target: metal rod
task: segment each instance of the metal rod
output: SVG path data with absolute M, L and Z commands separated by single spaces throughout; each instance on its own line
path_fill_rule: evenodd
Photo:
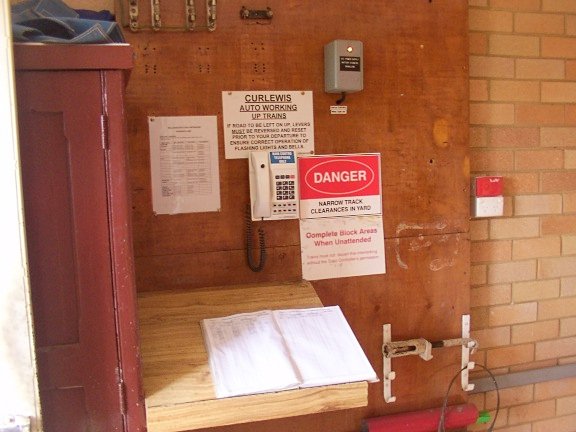
M 495 376 L 499 389 L 516 387 L 544 382 L 576 377 L 576 364 L 568 364 L 566 365 L 554 366 L 550 367 Z M 476 386 L 471 393 L 474 394 L 493 390 L 494 386 L 491 377 L 470 380 Z

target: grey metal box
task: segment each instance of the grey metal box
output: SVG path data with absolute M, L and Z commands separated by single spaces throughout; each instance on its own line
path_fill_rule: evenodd
M 354 40 L 335 40 L 324 46 L 325 80 L 325 91 L 329 93 L 340 93 L 344 92 L 351 93 L 363 90 L 363 42 Z

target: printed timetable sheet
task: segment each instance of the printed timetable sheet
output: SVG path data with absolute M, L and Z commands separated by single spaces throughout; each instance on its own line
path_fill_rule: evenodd
M 177 117 L 149 117 L 151 176 L 153 209 L 156 214 L 173 214 L 195 212 L 211 212 L 220 210 L 217 122 L 217 116 L 179 116 Z

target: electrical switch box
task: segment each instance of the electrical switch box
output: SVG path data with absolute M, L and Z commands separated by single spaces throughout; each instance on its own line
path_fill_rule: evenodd
M 474 178 L 472 190 L 473 191 L 472 208 L 472 216 L 477 218 L 484 217 L 496 217 L 503 216 L 503 208 L 504 204 L 503 191 L 503 177 L 499 176 L 483 176 Z
M 363 42 L 355 40 L 335 40 L 324 46 L 325 78 L 325 91 L 328 93 L 350 93 L 363 90 Z

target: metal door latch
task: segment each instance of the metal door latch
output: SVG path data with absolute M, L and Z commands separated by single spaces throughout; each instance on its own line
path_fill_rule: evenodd
M 396 378 L 396 374 L 392 369 L 391 362 L 391 358 L 412 355 L 419 355 L 423 360 L 428 361 L 432 359 L 432 349 L 437 348 L 462 346 L 462 359 L 461 382 L 463 391 L 469 391 L 473 389 L 475 385 L 469 383 L 469 371 L 475 367 L 474 362 L 469 362 L 469 355 L 475 351 L 478 345 L 477 340 L 470 338 L 470 315 L 462 315 L 462 337 L 453 339 L 430 342 L 422 338 L 391 342 L 391 325 L 386 323 L 383 327 L 383 344 L 382 348 L 383 360 L 383 370 L 384 398 L 387 403 L 395 402 L 396 397 L 392 395 L 392 381 Z
M 256 20 L 271 20 L 273 17 L 273 10 L 269 7 L 265 10 L 250 10 L 243 6 L 240 11 L 240 15 L 241 19 Z
M 431 353 L 432 347 L 432 343 L 422 338 L 418 339 L 413 339 L 404 341 L 390 342 L 385 342 L 383 345 L 383 354 L 385 358 L 389 358 L 413 355 L 419 355 L 423 360 L 428 361 L 433 357 Z

